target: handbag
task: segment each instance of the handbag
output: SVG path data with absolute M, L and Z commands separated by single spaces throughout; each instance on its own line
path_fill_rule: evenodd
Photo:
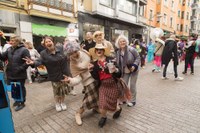
M 11 82 L 11 97 L 16 101 L 23 102 L 23 95 L 22 88 L 20 82 Z

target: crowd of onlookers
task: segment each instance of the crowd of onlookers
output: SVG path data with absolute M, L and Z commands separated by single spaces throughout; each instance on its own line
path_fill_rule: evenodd
M 116 39 L 114 44 L 113 44 L 104 38 L 104 33 L 100 31 L 93 32 L 87 32 L 85 38 L 80 44 L 78 40 L 67 38 L 64 39 L 63 44 L 55 43 L 52 37 L 44 37 L 44 38 L 39 46 L 36 50 L 31 42 L 27 42 L 18 36 L 12 36 L 7 45 L 6 43 L 1 51 L 0 58 L 2 61 L 2 68 L 5 72 L 7 83 L 14 82 L 19 82 L 21 85 L 23 97 L 23 101 L 15 101 L 13 105 L 17 112 L 25 107 L 26 95 L 25 81 L 27 77 L 29 83 L 33 83 L 31 76 L 33 67 L 34 69 L 41 65 L 45 66 L 48 76 L 48 80 L 51 81 L 55 102 L 55 107 L 58 112 L 67 109 L 67 106 L 64 100 L 66 95 L 71 93 L 75 95 L 73 88 L 76 85 L 81 83 L 84 88 L 82 92 L 84 95 L 81 106 L 75 114 L 75 118 L 78 125 L 82 125 L 82 118 L 83 112 L 90 109 L 101 114 L 101 118 L 99 121 L 99 127 L 103 127 L 106 123 L 108 111 L 114 112 L 113 119 L 117 119 L 119 117 L 122 110 L 121 104 L 127 104 L 128 107 L 132 107 L 136 105 L 136 85 L 140 67 L 141 68 L 145 68 L 146 61 L 147 63 L 154 62 L 154 67 L 151 72 L 161 72 L 161 67 L 163 66 L 162 78 L 163 80 L 168 79 L 167 74 L 167 68 L 171 60 L 173 61 L 174 75 L 176 81 L 181 81 L 184 79 L 178 76 L 177 65 L 178 67 L 179 62 L 185 61 L 185 66 L 182 74 L 187 74 L 188 67 L 191 69 L 191 74 L 194 75 L 194 61 L 197 56 L 200 56 L 200 38 L 194 37 L 191 36 L 188 40 L 178 39 L 172 34 L 169 38 L 161 37 L 151 40 L 147 45 L 143 39 L 134 39 L 130 42 L 126 36 L 120 35 Z

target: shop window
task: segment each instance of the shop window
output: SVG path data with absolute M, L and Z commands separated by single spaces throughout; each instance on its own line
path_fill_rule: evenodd
M 94 33 L 96 31 L 100 31 L 104 32 L 104 26 L 100 25 L 93 24 L 89 23 L 84 23 L 83 26 L 83 38 L 85 38 L 85 34 L 88 32 L 90 32 Z
M 112 0 L 100 0 L 99 3 L 106 6 L 111 7 L 112 7 Z
M 128 39 L 129 33 L 128 35 L 128 30 L 124 30 L 116 29 L 112 28 L 111 33 L 111 42 L 114 44 L 116 40 L 119 35 L 123 35 L 127 37 Z

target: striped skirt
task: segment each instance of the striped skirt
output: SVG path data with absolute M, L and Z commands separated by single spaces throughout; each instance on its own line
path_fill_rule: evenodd
M 82 106 L 81 108 L 86 109 L 90 110 L 88 109 L 98 108 L 98 103 L 97 105 L 98 99 L 98 94 L 97 83 L 95 82 L 92 83 L 87 86 L 84 86 L 84 90 L 83 91 L 84 95 Z
M 108 79 L 106 79 L 101 81 L 101 84 L 99 90 L 99 108 L 102 109 L 110 111 L 115 111 L 117 107 L 117 101 L 120 96 L 120 91 L 118 86 L 117 88 L 117 84 L 116 81 L 112 78 Z

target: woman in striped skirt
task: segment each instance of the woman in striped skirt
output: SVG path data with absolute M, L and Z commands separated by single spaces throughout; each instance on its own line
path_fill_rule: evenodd
M 112 58 L 106 56 L 110 55 L 110 51 L 109 48 L 108 48 L 102 44 L 96 44 L 96 45 L 94 48 L 90 49 L 90 53 L 93 57 L 93 58 L 97 59 L 90 67 L 91 73 L 95 80 L 96 79 L 99 83 L 99 107 L 101 115 L 101 118 L 99 122 L 99 127 L 103 127 L 105 124 L 107 119 L 106 115 L 108 111 L 110 111 L 115 112 L 113 116 L 114 119 L 118 118 L 120 115 L 122 108 L 118 106 L 117 101 L 117 100 L 120 96 L 120 89 L 121 88 L 117 87 L 117 77 L 118 79 L 121 75 L 121 74 L 118 68 L 115 66 L 114 61 Z
M 96 82 L 92 77 L 88 69 L 88 68 L 90 61 L 90 57 L 88 52 L 84 50 L 80 50 L 80 48 L 78 44 L 74 41 L 69 41 L 64 49 L 65 53 L 69 55 L 70 59 L 70 68 L 72 76 L 73 77 L 66 77 L 65 75 L 65 80 L 70 86 L 74 86 L 80 83 L 84 86 L 84 90 L 82 92 L 85 94 L 82 103 L 82 105 L 75 115 L 76 122 L 78 125 L 82 125 L 81 115 L 82 115 L 85 110 L 93 109 L 98 110 L 98 104 L 97 106 L 98 96 L 98 92 Z

